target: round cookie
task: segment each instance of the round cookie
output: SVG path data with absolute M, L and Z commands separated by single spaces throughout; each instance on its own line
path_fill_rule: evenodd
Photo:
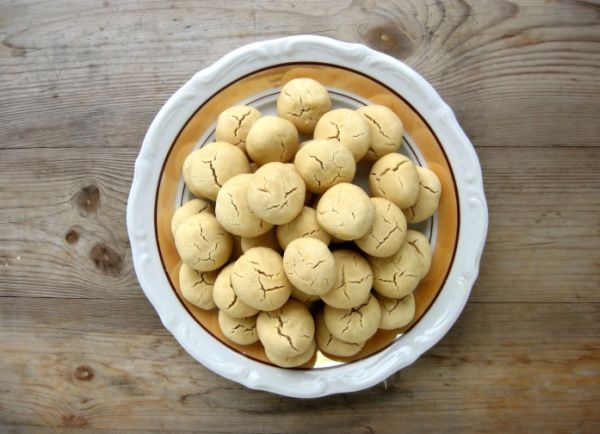
M 183 164 L 183 177 L 188 188 L 194 195 L 210 199 L 215 200 L 222 185 L 228 180 L 234 176 L 243 173 L 249 173 L 250 169 L 248 159 L 242 150 L 228 143 L 222 142 L 214 142 L 204 146 L 188 155 Z
M 346 342 L 338 339 L 333 336 L 325 324 L 323 311 L 320 311 L 316 318 L 316 326 L 315 336 L 317 344 L 320 350 L 328 354 L 341 357 L 349 357 L 358 353 L 365 345 L 366 341 L 355 343 Z
M 293 158 L 298 149 L 298 133 L 295 127 L 290 121 L 274 116 L 264 116 L 256 121 L 251 127 L 246 139 L 246 151 L 251 159 L 260 165 L 263 165 L 270 162 L 288 162 Z
M 253 107 L 249 106 L 233 106 L 223 111 L 218 118 L 215 133 L 215 139 L 218 141 L 226 142 L 238 147 L 244 152 L 246 148 L 246 139 L 251 126 L 262 116 L 260 111 Z
M 407 232 L 405 244 L 412 250 L 416 259 L 417 259 L 419 271 L 419 279 L 423 279 L 427 274 L 431 266 L 432 255 L 430 245 L 426 237 L 421 233 L 415 230 L 408 230 Z
M 291 298 L 293 298 L 306 304 L 311 303 L 320 299 L 319 295 L 314 295 L 308 294 L 293 286 L 292 289 Z
M 292 167 L 282 163 L 273 162 L 260 167 L 253 176 L 247 187 L 247 198 L 250 209 L 260 218 L 269 223 L 279 225 L 289 223 L 299 214 L 304 206 L 306 187 L 304 182 L 300 176 Z
M 230 316 L 221 310 L 218 314 L 218 322 L 221 330 L 226 338 L 239 345 L 249 345 L 259 341 L 256 325 L 256 316 L 241 318 L 235 318 Z
M 388 200 L 384 198 L 375 197 L 370 199 L 374 206 L 374 218 L 372 227 L 366 235 L 354 241 L 362 251 L 370 255 L 376 257 L 387 257 L 392 255 L 398 251 L 403 243 L 406 235 L 407 227 L 406 219 L 403 213 L 398 207 Z
M 336 273 L 335 284 L 331 290 L 321 295 L 321 298 L 326 304 L 339 309 L 348 309 L 361 305 L 369 296 L 373 281 L 373 274 L 368 261 L 358 254 L 350 250 L 335 250 L 333 254 L 336 266 Z
M 344 182 L 352 182 L 356 171 L 356 164 L 353 156 L 348 148 L 336 141 L 322 140 L 312 140 L 298 151 L 295 157 L 294 163 L 297 171 L 306 183 L 308 189 L 312 192 L 319 194 L 323 193 L 332 186 Z
M 309 348 L 302 353 L 289 357 L 282 357 L 275 354 L 270 351 L 269 348 L 265 348 L 265 353 L 268 359 L 273 363 L 278 366 L 286 368 L 290 368 L 302 365 L 308 362 L 314 356 L 316 349 L 316 345 L 313 339 Z
M 323 294 L 331 289 L 336 281 L 336 262 L 333 255 L 329 250 L 326 244 L 316 238 L 304 237 L 293 241 L 286 247 L 283 258 L 283 268 L 286 275 L 291 283 L 300 290 L 309 295 L 319 295 Z
M 259 338 L 264 347 L 271 353 L 280 357 L 292 357 L 301 354 L 309 348 L 313 340 L 315 330 L 313 317 L 305 305 L 298 301 L 294 300 L 290 300 L 279 309 L 272 311 L 259 313 L 256 324 Z
M 231 276 L 231 283 L 235 292 L 244 303 L 256 309 L 266 311 L 273 311 L 283 306 L 290 296 L 292 287 L 283 270 L 283 261 L 281 256 L 273 250 L 265 247 L 256 247 L 249 250 L 235 262 Z
M 230 234 L 226 232 L 213 215 L 207 212 L 203 212 L 189 217 L 180 224 L 175 235 L 175 246 L 183 262 L 198 271 L 211 271 L 216 270 L 225 264 L 231 255 L 233 247 L 233 240 Z
M 357 307 L 349 309 L 339 309 L 326 305 L 324 308 L 324 320 L 327 327 L 334 337 L 343 341 L 353 343 L 361 343 L 373 336 L 377 331 L 381 317 L 381 310 L 377 300 L 372 294 L 364 303 Z
M 397 151 L 401 145 L 404 128 L 402 122 L 394 112 L 387 107 L 380 105 L 367 105 L 356 110 L 367 122 L 369 126 L 370 136 L 370 145 L 365 155 L 364 160 L 368 162 L 372 162 L 387 154 Z
M 369 147 L 370 141 L 370 130 L 369 125 L 363 116 L 353 110 L 342 108 L 327 112 L 319 120 L 315 128 L 313 138 L 319 140 L 334 140 L 342 144 L 349 149 L 353 156 L 355 161 L 361 160 L 365 155 Z
M 214 212 L 212 205 L 205 201 L 201 199 L 196 198 L 189 201 L 184 204 L 175 211 L 172 217 L 171 222 L 171 231 L 174 237 L 175 233 L 180 224 L 188 217 L 206 211 L 212 213 Z
M 310 237 L 318 239 L 327 245 L 330 243 L 330 235 L 321 228 L 317 222 L 316 211 L 305 205 L 299 215 L 290 222 L 276 227 L 276 233 L 278 241 L 281 247 L 285 249 L 289 243 L 298 238 L 305 237 Z
M 410 323 L 414 317 L 416 308 L 414 295 L 412 293 L 400 299 L 395 299 L 379 296 L 378 299 L 381 310 L 381 320 L 379 326 L 379 328 L 386 330 L 393 330 L 404 326 Z
M 279 252 L 281 249 L 276 236 L 275 227 L 264 234 L 257 237 L 241 237 L 241 248 L 244 253 L 250 249 L 254 247 L 267 247 Z
M 217 307 L 228 315 L 235 318 L 240 318 L 249 317 L 257 314 L 259 311 L 243 302 L 237 295 L 234 290 L 231 283 L 231 276 L 234 264 L 232 263 L 224 267 L 217 276 L 214 284 L 213 293 L 213 298 Z
M 179 272 L 179 286 L 183 297 L 192 304 L 206 310 L 214 309 L 216 305 L 213 299 L 213 292 L 214 284 L 218 274 L 216 271 L 206 272 L 200 272 L 190 267 L 186 264 L 182 262 Z
M 287 119 L 292 122 L 301 133 L 308 134 L 313 132 L 320 117 L 330 110 L 331 106 L 331 99 L 325 87 L 315 80 L 308 78 L 298 78 L 290 81 L 283 86 L 277 100 L 277 111 L 280 117 Z
M 347 183 L 341 183 L 332 187 L 324 193 L 318 201 L 317 210 L 317 220 L 320 226 L 333 236 L 342 240 L 354 240 L 362 237 L 368 232 L 372 225 L 374 217 L 374 212 L 373 205 L 365 192 L 359 187 L 355 185 Z
M 402 209 L 413 205 L 417 200 L 419 192 L 419 175 L 413 162 L 403 155 L 396 153 L 392 153 L 384 156 L 375 162 L 371 169 L 369 176 L 369 188 L 373 196 L 386 198 Z
M 247 187 L 254 175 L 252 174 L 241 174 L 235 176 L 227 181 L 222 187 L 218 194 L 215 205 L 216 218 L 226 230 L 232 234 L 244 237 L 256 237 L 262 235 L 271 230 L 272 225 L 259 218 L 250 208 L 247 201 Z
M 392 298 L 403 298 L 414 290 L 420 281 L 421 275 L 421 267 L 412 246 L 407 243 L 408 239 L 408 230 L 407 232 L 407 239 L 398 251 L 392 256 L 385 258 L 380 258 L 370 257 L 369 262 L 372 268 L 373 274 L 373 289 L 384 296 Z
M 436 211 L 438 207 L 442 188 L 439 179 L 435 173 L 429 169 L 417 166 L 416 169 L 420 178 L 419 187 L 419 192 L 416 203 L 403 210 L 409 223 L 417 223 L 425 220 L 432 216 Z

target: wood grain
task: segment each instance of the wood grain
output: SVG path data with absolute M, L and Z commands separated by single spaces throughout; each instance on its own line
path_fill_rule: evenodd
M 89 1 L 0 0 L 0 281 L 0 433 L 83 432 L 365 432 L 520 432 L 600 432 L 597 403 L 600 399 L 600 145 L 600 7 L 597 2 L 577 0 L 466 1 L 350 0 L 292 2 L 266 1 Z M 308 401 L 293 400 L 248 390 L 211 373 L 188 356 L 164 328 L 136 282 L 125 226 L 125 210 L 135 157 L 150 121 L 167 98 L 197 71 L 244 43 L 297 33 L 314 33 L 365 44 L 405 61 L 428 79 L 455 111 L 459 121 L 475 145 L 481 161 L 490 212 L 490 228 L 479 279 L 463 315 L 447 336 L 424 357 L 383 384 L 362 392 Z

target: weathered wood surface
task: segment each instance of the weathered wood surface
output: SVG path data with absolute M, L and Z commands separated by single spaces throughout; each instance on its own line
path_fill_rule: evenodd
M 83 1 L 0 0 L 0 331 L 0 432 L 289 432 L 459 432 L 463 431 L 600 432 L 600 365 L 600 4 L 586 1 L 309 1 L 305 2 Z M 490 229 L 480 277 L 462 317 L 444 340 L 414 365 L 368 391 L 310 401 L 293 400 L 247 390 L 213 374 L 190 358 L 166 331 L 139 288 L 133 272 L 125 225 L 125 209 L 135 156 L 148 125 L 161 104 L 195 72 L 243 43 L 297 33 L 316 33 L 365 44 L 404 60 L 427 78 L 454 109 L 461 124 L 474 143 L 482 163 L 490 212 Z

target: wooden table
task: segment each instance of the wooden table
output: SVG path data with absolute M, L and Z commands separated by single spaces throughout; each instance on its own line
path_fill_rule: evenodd
M 600 5 L 584 1 L 333 1 L 313 0 L 300 2 L 88 1 L 0 0 L 0 433 L 91 432 L 381 432 L 600 432 Z M 451 106 L 476 148 L 482 164 L 490 212 L 490 228 L 480 276 L 463 315 L 445 338 L 416 363 L 377 386 L 359 393 L 301 401 L 249 390 L 215 375 L 189 357 L 162 325 L 136 282 L 125 225 L 125 209 L 135 158 L 148 125 L 163 102 L 193 74 L 241 44 L 296 33 L 315 33 L 366 44 L 403 60 L 427 78 Z

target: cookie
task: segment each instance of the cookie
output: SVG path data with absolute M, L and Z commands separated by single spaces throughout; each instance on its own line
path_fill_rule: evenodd
M 407 227 L 406 219 L 402 211 L 394 204 L 387 199 L 375 197 L 370 199 L 374 206 L 374 218 L 372 226 L 367 234 L 355 241 L 359 248 L 369 255 L 376 257 L 387 257 L 392 255 L 398 251 L 403 243 L 406 235 Z
M 318 121 L 315 128 L 313 138 L 319 140 L 333 140 L 340 143 L 349 149 L 353 156 L 355 161 L 361 160 L 365 155 L 369 147 L 370 141 L 370 130 L 369 125 L 363 116 L 355 111 L 348 109 L 342 108 L 327 112 Z
M 432 216 L 436 211 L 438 207 L 442 188 L 439 179 L 435 173 L 429 169 L 422 167 L 416 167 L 419 177 L 419 193 L 416 202 L 407 208 L 403 209 L 406 218 L 409 223 L 417 223 L 425 220 Z
M 288 162 L 293 158 L 298 149 L 298 133 L 295 127 L 290 121 L 274 116 L 264 116 L 256 121 L 249 130 L 246 140 L 246 151 L 251 159 L 260 165 L 263 165 L 270 162 Z
M 411 322 L 415 314 L 415 299 L 412 293 L 400 299 L 394 299 L 381 296 L 378 297 L 378 301 L 381 309 L 381 319 L 379 328 L 386 330 L 391 330 L 403 327 Z
M 367 122 L 369 126 L 370 136 L 370 145 L 363 159 L 368 162 L 373 162 L 385 155 L 397 151 L 401 145 L 404 128 L 402 122 L 394 112 L 387 107 L 379 105 L 369 105 L 356 110 Z
M 326 244 L 316 238 L 304 237 L 293 241 L 286 247 L 283 258 L 283 269 L 290 282 L 297 288 L 307 294 L 312 295 L 320 295 L 330 290 L 336 281 L 336 262 L 333 255 L 329 250 Z
M 379 304 L 376 298 L 371 294 L 367 300 L 357 307 L 349 309 L 340 309 L 325 305 L 324 310 L 324 320 L 328 329 L 335 338 L 348 342 L 360 344 L 371 337 L 376 333 L 380 323 L 381 317 L 381 312 Z
M 413 162 L 403 155 L 396 153 L 392 153 L 384 156 L 375 162 L 371 169 L 369 176 L 369 188 L 373 196 L 386 198 L 402 209 L 409 207 L 415 204 L 417 200 L 419 192 L 419 175 Z
M 338 339 L 333 336 L 325 324 L 323 311 L 320 311 L 317 316 L 315 325 L 316 329 L 315 334 L 316 342 L 320 350 L 330 355 L 342 357 L 350 357 L 358 353 L 365 345 L 366 341 L 362 341 L 358 343 L 352 343 L 343 341 Z
M 172 217 L 171 222 L 171 231 L 174 237 L 175 233 L 180 224 L 188 217 L 206 211 L 211 213 L 215 212 L 211 204 L 201 199 L 196 198 L 189 201 L 184 204 L 175 211 Z
M 326 304 L 336 308 L 347 309 L 358 306 L 364 302 L 369 296 L 373 281 L 373 274 L 370 266 L 367 260 L 358 254 L 350 250 L 335 250 L 333 254 L 336 266 L 336 274 L 335 283 L 331 290 L 321 295 L 321 298 Z
M 256 327 L 256 316 L 241 318 L 235 318 L 228 315 L 224 311 L 219 311 L 218 316 L 218 320 L 219 326 L 226 338 L 239 345 L 249 345 L 259 341 Z
M 420 232 L 413 230 L 408 230 L 405 243 L 407 244 L 407 248 L 410 248 L 413 252 L 416 259 L 417 259 L 419 271 L 419 278 L 422 279 L 427 275 L 431 266 L 432 255 L 430 245 L 426 237 Z
M 265 247 L 270 248 L 280 253 L 281 249 L 277 239 L 275 227 L 264 234 L 257 237 L 241 237 L 241 248 L 244 253 L 250 249 L 254 247 Z
M 320 227 L 318 223 L 315 210 L 307 206 L 304 206 L 300 213 L 293 220 L 286 224 L 275 227 L 276 233 L 278 241 L 281 247 L 285 249 L 289 243 L 298 238 L 305 237 L 310 237 L 318 239 L 327 245 L 329 245 L 330 239 L 330 235 Z
M 259 110 L 253 107 L 247 106 L 233 106 L 223 111 L 218 118 L 215 133 L 215 139 L 218 141 L 226 142 L 238 147 L 244 152 L 246 148 L 246 139 L 251 126 L 262 116 Z
M 320 299 L 321 298 L 317 295 L 308 294 L 293 286 L 291 294 L 291 298 L 295 299 L 305 304 L 307 304 L 311 303 Z
M 331 106 L 331 99 L 325 87 L 315 80 L 308 78 L 298 78 L 290 81 L 283 86 L 277 100 L 277 111 L 280 117 L 287 119 L 292 122 L 301 133 L 308 134 L 313 132 L 320 117 L 330 110 Z
M 286 368 L 290 368 L 299 366 L 309 362 L 314 355 L 316 350 L 316 346 L 314 338 L 308 349 L 301 353 L 300 354 L 288 357 L 282 357 L 270 351 L 270 349 L 265 347 L 265 353 L 268 359 L 273 363 L 278 366 Z
M 234 264 L 232 263 L 224 267 L 220 272 L 216 278 L 213 289 L 213 298 L 217 307 L 228 315 L 235 318 L 240 318 L 249 317 L 257 314 L 259 311 L 243 302 L 237 295 L 234 290 L 231 283 L 231 276 Z
M 183 297 L 192 304 L 206 310 L 210 310 L 216 307 L 213 297 L 213 291 L 214 285 L 218 272 L 216 271 L 204 272 L 200 272 L 190 267 L 186 264 L 182 262 L 179 273 L 179 286 Z
M 373 272 L 373 289 L 384 296 L 392 298 L 402 298 L 411 293 L 416 287 L 420 281 L 422 269 L 420 264 L 415 254 L 413 246 L 408 244 L 408 230 L 407 233 L 407 238 L 397 253 L 387 258 L 381 258 L 369 257 L 369 262 Z

